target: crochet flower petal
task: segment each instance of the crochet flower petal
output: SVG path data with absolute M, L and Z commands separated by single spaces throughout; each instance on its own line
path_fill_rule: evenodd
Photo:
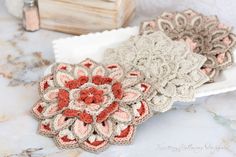
M 58 108 L 58 104 L 57 103 L 53 103 L 55 104 L 48 105 L 42 113 L 43 117 L 46 118 L 50 118 L 59 113 L 58 110 L 59 112 Z
M 96 141 L 92 142 L 86 141 L 81 144 L 81 147 L 86 150 L 88 151 L 95 152 L 99 152 L 107 148 L 109 145 L 108 141 L 100 139 L 102 140 L 100 141 Z
M 74 120 L 75 119 L 67 119 L 67 117 L 61 114 L 57 114 L 59 115 L 56 115 L 53 121 L 53 130 L 55 131 L 59 131 L 65 128 L 66 128 L 72 124 L 73 124 Z
M 122 127 L 124 126 L 117 125 L 117 126 L 116 130 L 120 130 L 120 132 L 118 134 L 114 135 L 112 143 L 118 144 L 127 143 L 131 143 L 136 129 L 133 125 L 129 125 Z M 121 130 L 119 129 L 122 128 Z
M 88 72 L 87 69 L 81 66 L 76 65 L 74 69 L 74 73 L 73 71 L 74 75 L 74 78 L 77 79 L 82 76 L 88 76 Z
M 124 70 L 119 66 L 121 65 L 115 64 L 110 64 L 106 66 L 109 71 L 110 72 L 109 77 L 116 80 L 121 80 L 122 79 L 124 75 Z
M 87 60 L 82 61 L 80 64 L 86 68 L 91 69 L 92 69 L 97 66 L 97 63 L 89 59 L 85 59 Z
M 227 51 L 223 56 L 221 64 L 220 63 L 219 68 L 220 70 L 225 68 L 226 67 L 231 66 L 234 61 L 233 58 L 233 54 L 229 51 Z M 218 60 L 218 56 L 219 56 L 218 54 L 217 58 Z M 236 39 L 235 40 L 236 42 Z
M 51 136 L 55 135 L 55 133 L 52 128 L 52 120 L 50 119 L 46 119 L 42 121 L 41 122 L 39 125 L 38 129 L 40 134 L 48 136 L 52 137 Z
M 187 23 L 187 19 L 183 14 L 179 13 L 175 15 L 177 16 L 176 17 L 175 21 L 176 27 L 178 27 L 180 30 L 182 27 L 182 30 L 185 26 L 186 28 Z
M 171 82 L 167 83 L 165 86 L 159 87 L 157 85 L 158 90 L 160 93 L 169 97 L 176 97 L 176 84 L 175 84 Z M 178 87 L 178 84 L 177 85 Z
M 190 72 L 189 75 L 191 78 L 192 83 L 194 86 L 195 87 L 199 87 L 206 82 L 204 81 L 206 80 L 202 80 L 203 77 L 205 77 L 205 74 L 201 73 L 203 72 L 199 70 L 197 70 Z
M 141 79 L 142 81 L 143 77 L 143 76 L 140 71 L 130 71 L 126 76 L 122 82 L 121 82 L 123 87 L 128 87 L 133 86 L 140 82 Z
M 55 88 L 49 88 L 51 89 L 47 89 L 43 94 L 43 99 L 46 101 L 51 102 L 55 102 L 57 99 L 59 91 L 59 89 Z
M 126 102 L 130 102 L 140 99 L 142 95 L 140 91 L 133 89 L 129 88 L 131 89 L 128 89 L 124 90 L 124 95 L 122 101 L 128 103 Z
M 113 123 L 111 120 L 107 120 L 101 123 L 96 123 L 96 129 L 99 134 L 106 138 L 108 138 L 112 135 L 113 131 L 113 126 L 114 128 Z
M 176 100 L 170 97 L 164 96 L 166 95 L 159 94 L 157 93 L 159 92 L 155 92 L 158 94 L 154 94 L 154 97 L 151 98 L 151 102 L 152 102 L 150 105 L 153 111 L 158 112 L 165 112 L 171 109 L 173 102 L 176 101 Z
M 136 85 L 135 87 L 144 94 L 144 96 L 148 95 L 148 92 L 149 94 L 152 90 L 152 85 L 149 83 L 145 82 L 141 82 L 137 84 Z
M 111 116 L 112 114 L 118 110 L 119 106 L 120 105 L 116 102 L 114 102 L 111 104 L 102 111 L 97 115 L 96 120 L 98 123 L 101 123 L 107 120 L 107 118 Z
M 174 28 L 174 26 L 172 25 L 173 24 L 168 21 L 168 20 L 162 19 L 157 22 L 159 23 L 157 23 L 160 28 L 161 31 L 168 31 Z
M 124 107 L 119 107 L 118 111 L 114 112 L 111 117 L 116 121 L 119 122 L 123 122 L 127 123 L 131 121 L 132 120 L 132 116 L 131 111 Z
M 135 124 L 139 124 L 143 122 L 144 120 L 149 118 L 152 114 L 150 109 L 147 103 L 143 100 L 141 101 L 136 103 L 132 105 L 133 111 L 135 116 L 135 120 L 134 122 Z
M 195 92 L 193 88 L 186 85 L 182 85 L 182 86 L 176 88 L 176 97 L 177 97 L 176 101 L 180 101 L 178 100 L 185 101 L 192 101 L 194 100 L 194 96 Z
M 102 66 L 97 66 L 97 67 L 93 69 L 92 74 L 92 76 L 97 76 L 95 75 L 104 76 L 106 72 L 106 71 L 104 67 Z
M 80 141 L 82 141 L 88 138 L 88 137 L 94 130 L 93 126 L 91 124 L 87 124 L 82 121 L 78 119 L 77 119 L 73 125 L 73 131 L 74 135 L 80 139 Z
M 48 104 L 45 102 L 41 100 L 39 100 L 34 106 L 32 109 L 32 112 L 36 118 L 42 119 L 45 117 L 43 115 L 43 111 L 47 108 Z
M 65 63 L 57 63 L 53 66 L 52 70 L 52 74 L 54 71 L 58 71 L 59 69 L 59 71 L 70 72 L 72 71 L 73 67 L 72 65 Z
M 74 78 L 71 74 L 61 71 L 57 71 L 55 75 L 55 79 L 56 83 L 59 87 L 65 87 L 66 83 L 72 80 L 74 80 Z
M 40 80 L 39 87 L 40 92 L 43 92 L 49 88 L 54 87 L 53 77 L 54 76 L 50 74 L 50 75 L 45 76 L 43 80 L 41 82 Z
M 65 130 L 61 130 L 54 139 L 58 147 L 59 146 L 61 148 L 74 148 L 78 147 L 79 144 L 72 132 L 73 131 L 71 131 L 68 129 L 63 129 Z

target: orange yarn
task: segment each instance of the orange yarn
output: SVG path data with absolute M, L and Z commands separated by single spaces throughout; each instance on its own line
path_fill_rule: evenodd
M 48 82 L 46 81 L 43 86 L 43 89 L 46 90 L 49 86 Z
M 117 110 L 118 110 L 118 106 L 119 106 L 117 102 L 114 102 L 106 108 L 97 116 L 97 120 L 96 121 L 100 123 L 101 122 L 105 121 L 109 116 Z
M 39 113 L 43 113 L 42 112 L 44 108 L 40 105 L 41 106 L 38 106 L 37 110 Z
M 63 89 L 59 89 L 58 96 L 58 110 L 64 109 L 63 108 L 68 106 L 69 104 L 69 93 L 67 91 Z
M 43 128 L 46 130 L 50 131 L 51 130 L 50 125 L 51 124 L 46 124 L 48 125 L 43 125 Z
M 66 136 L 64 136 L 60 139 L 64 142 L 68 142 L 77 141 L 74 139 L 72 140 L 68 138 L 67 134 Z
M 105 141 L 95 141 L 91 143 L 89 141 L 89 143 L 94 146 L 97 146 L 103 143 Z
M 122 99 L 123 95 L 123 93 L 122 86 L 120 82 L 115 82 L 117 83 L 114 83 L 112 87 L 112 91 L 115 97 L 115 98 L 120 99 Z
M 99 90 L 94 87 L 91 87 L 80 91 L 80 95 L 79 100 L 82 101 L 83 101 L 88 105 L 92 103 L 96 103 L 97 104 L 103 102 L 104 99 L 103 94 L 103 90 Z
M 145 110 L 143 103 L 140 104 L 142 104 L 140 108 L 137 110 L 141 116 L 144 114 Z
M 84 84 L 88 82 L 88 77 L 86 76 L 82 76 L 80 77 L 76 80 L 71 80 L 66 83 L 65 86 L 70 89 L 74 89 L 78 88 Z
M 69 117 L 77 117 L 78 116 L 80 112 L 76 110 L 75 110 L 67 109 L 69 110 L 65 110 L 63 113 L 64 116 Z
M 79 115 L 80 120 L 84 122 L 84 123 L 88 123 L 89 124 L 93 122 L 93 117 L 89 114 L 85 112 L 81 113 Z
M 121 132 L 119 136 L 115 136 L 118 138 L 127 137 L 130 131 L 130 126 L 129 126 Z

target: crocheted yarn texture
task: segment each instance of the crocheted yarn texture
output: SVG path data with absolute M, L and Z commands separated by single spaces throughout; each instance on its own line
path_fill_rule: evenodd
M 209 82 L 213 82 L 220 71 L 230 66 L 233 62 L 233 56 L 232 51 L 236 43 L 236 35 L 232 33 L 231 28 L 226 26 L 221 23 L 216 16 L 205 16 L 199 13 L 192 10 L 188 10 L 181 12 L 165 12 L 160 16 L 153 20 L 143 22 L 140 27 L 140 34 L 155 32 L 153 31 L 162 31 L 172 39 L 177 40 L 183 39 L 191 45 L 191 49 L 196 53 L 200 54 L 207 57 L 207 61 L 205 63 L 202 67 L 202 71 L 203 71 L 209 76 L 210 80 Z
M 57 145 L 62 148 L 75 148 L 80 147 L 88 151 L 95 152 L 101 151 L 108 147 L 109 144 L 129 144 L 132 140 L 137 126 L 152 115 L 151 111 L 149 107 L 149 103 L 146 98 L 151 91 L 151 85 L 143 81 L 143 76 L 141 72 L 137 70 L 131 70 L 127 72 L 120 66 L 117 64 L 111 64 L 104 66 L 88 59 L 87 59 L 80 63 L 75 65 L 60 63 L 52 67 L 52 73 L 44 78 L 39 84 L 39 90 L 41 99 L 35 104 L 32 110 L 36 118 L 40 121 L 39 128 L 39 133 L 53 138 Z
M 146 80 L 152 83 L 155 89 L 150 98 L 152 110 L 156 112 L 164 112 L 170 109 L 174 101 L 192 101 L 194 98 L 195 89 L 201 85 L 209 80 L 208 78 L 200 69 L 206 60 L 204 56 L 193 53 L 192 52 L 187 44 L 183 41 L 173 41 L 162 32 L 159 31 L 151 34 L 145 34 L 141 36 L 136 36 L 132 37 L 127 41 L 122 44 L 116 48 L 110 49 L 104 54 L 104 62 L 107 63 L 115 62 L 121 64 L 127 69 L 132 70 L 130 69 L 136 68 L 140 70 L 145 74 Z

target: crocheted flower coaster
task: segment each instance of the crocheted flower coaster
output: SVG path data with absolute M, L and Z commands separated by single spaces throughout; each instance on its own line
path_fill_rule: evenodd
M 183 39 L 191 45 L 191 49 L 196 53 L 200 54 L 207 57 L 207 61 L 205 63 L 202 67 L 202 71 L 204 71 L 209 77 L 211 82 L 213 82 L 218 73 L 222 70 L 229 66 L 233 63 L 233 56 L 232 52 L 233 48 L 236 44 L 236 35 L 232 33 L 231 28 L 224 25 L 220 22 L 216 16 L 205 16 L 199 13 L 192 10 L 188 10 L 181 12 L 165 12 L 160 16 L 153 20 L 141 23 L 140 30 L 141 34 L 145 33 L 149 33 L 160 30 L 166 33 L 171 39 L 176 40 Z
M 139 36 L 135 36 L 131 38 L 116 48 L 107 50 L 107 51 L 104 55 L 104 62 L 108 63 L 112 62 L 116 62 L 122 65 L 127 69 L 132 70 L 130 69 L 136 68 L 140 70 L 145 74 L 146 80 L 152 83 L 155 89 L 150 98 L 152 110 L 156 112 L 164 112 L 170 109 L 174 101 L 192 101 L 194 98 L 195 88 L 198 87 L 209 80 L 207 76 L 200 70 L 200 68 L 206 60 L 204 56 L 193 53 L 192 52 L 187 44 L 183 41 L 173 41 L 162 32 L 159 31 L 148 35 L 146 34 Z
M 80 147 L 88 151 L 95 152 L 101 151 L 108 147 L 109 144 L 128 144 L 132 141 L 137 125 L 141 123 L 152 115 L 147 97 L 151 91 L 151 85 L 143 80 L 143 76 L 141 72 L 137 70 L 131 70 L 127 72 L 118 64 L 111 64 L 104 66 L 88 59 L 87 59 L 80 63 L 75 65 L 60 63 L 52 67 L 52 73 L 44 78 L 39 85 L 39 90 L 41 99 L 35 104 L 32 110 L 34 114 L 40 122 L 39 127 L 39 133 L 51 137 L 53 137 L 57 145 L 62 148 L 73 148 Z

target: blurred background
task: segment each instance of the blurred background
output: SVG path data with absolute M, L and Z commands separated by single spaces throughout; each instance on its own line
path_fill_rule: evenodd
M 195 9 L 196 10 L 207 15 L 210 14 L 216 14 L 223 21 L 234 26 L 236 26 L 236 12 L 235 10 L 236 4 L 235 0 L 229 0 L 225 1 L 219 0 L 134 0 L 136 3 L 136 13 L 135 17 L 132 21 L 131 19 L 130 25 L 138 25 L 140 21 L 147 19 L 149 19 L 161 14 L 164 11 L 171 11 L 178 10 L 180 11 L 189 8 Z M 22 14 L 23 0 L 5 0 L 5 1 L 6 5 L 9 9 L 10 12 L 14 15 L 21 18 Z M 3 4 L 5 3 L 1 2 L 1 5 L 5 5 Z

